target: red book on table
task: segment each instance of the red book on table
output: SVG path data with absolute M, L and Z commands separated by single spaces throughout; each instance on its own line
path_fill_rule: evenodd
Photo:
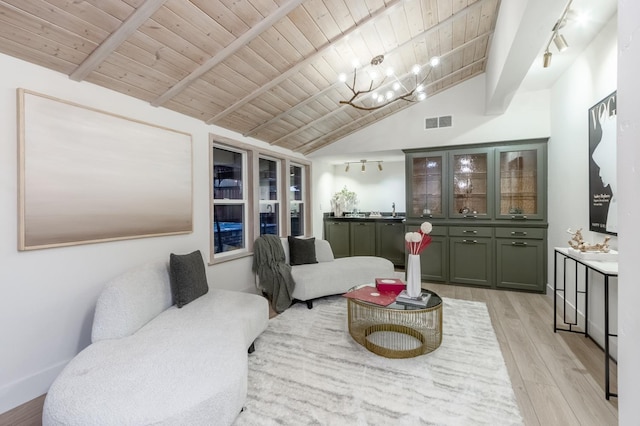
M 375 287 L 371 286 L 364 286 L 357 289 L 348 292 L 342 295 L 345 297 L 351 298 L 383 306 L 386 306 L 394 302 L 395 302 L 397 295 L 393 292 L 382 292 Z
M 376 285 L 377 289 L 381 292 L 392 292 L 396 294 L 396 295 L 403 291 L 402 290 L 406 289 L 406 285 L 402 280 L 395 278 L 376 278 Z

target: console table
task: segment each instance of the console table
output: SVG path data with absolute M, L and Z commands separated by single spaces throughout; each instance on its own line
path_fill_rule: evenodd
M 610 278 L 618 276 L 618 265 L 617 261 L 597 261 L 584 259 L 574 254 L 567 248 L 556 247 L 554 250 L 554 332 L 561 331 L 571 332 L 583 334 L 595 341 L 589 334 L 589 312 L 588 307 L 589 271 L 601 274 L 604 280 L 604 341 L 605 363 L 605 396 L 608 401 L 611 396 L 618 397 L 617 393 L 610 392 L 610 373 L 609 364 L 610 356 L 609 337 L 617 337 L 617 334 L 610 333 L 609 326 L 609 284 Z M 572 261 L 575 266 L 575 288 L 576 314 L 574 322 L 568 321 L 566 317 L 566 310 L 567 302 L 566 297 L 567 261 Z M 584 305 L 585 327 L 584 331 L 573 329 L 577 324 L 578 294 L 584 294 Z M 569 328 L 559 328 L 557 322 L 557 294 L 562 292 L 564 301 L 563 306 L 563 324 Z M 558 288 L 558 256 L 562 257 L 563 265 L 562 288 Z M 580 265 L 584 268 L 584 290 L 579 290 L 578 281 L 578 269 Z

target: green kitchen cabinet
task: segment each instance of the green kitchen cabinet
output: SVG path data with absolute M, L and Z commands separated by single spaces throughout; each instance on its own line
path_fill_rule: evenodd
M 397 266 L 404 266 L 405 262 L 404 229 L 404 225 L 402 222 L 386 221 L 384 222 L 376 222 L 376 255 L 387 259 Z
M 494 252 L 492 235 L 493 229 L 489 227 L 476 227 L 463 226 L 461 227 L 449 227 L 450 259 L 450 271 L 449 282 L 485 287 L 493 287 L 493 252 Z
M 448 165 L 446 152 L 415 152 L 417 153 L 407 154 L 405 163 L 407 178 L 411 183 L 406 185 L 407 216 L 415 218 L 441 218 L 446 216 L 446 206 L 447 201 L 445 187 L 447 176 Z
M 349 223 L 350 233 L 350 256 L 376 256 L 376 223 L 371 221 L 362 221 L 360 222 L 353 222 Z
M 327 220 L 324 224 L 325 230 L 324 234 L 326 239 L 330 244 L 335 258 L 348 257 L 350 256 L 350 223 L 345 221 L 331 220 Z
M 545 250 L 546 230 L 533 228 L 496 228 L 496 286 L 500 288 L 544 292 L 547 273 L 545 260 L 546 260 Z
M 522 144 L 524 145 L 495 147 L 495 177 L 496 181 L 495 214 L 496 219 L 505 219 L 523 221 L 545 219 L 546 205 L 545 189 L 546 185 L 546 151 L 542 144 Z
M 423 220 L 429 220 L 435 228 L 448 230 L 441 235 L 434 234 L 430 253 L 421 260 L 423 279 L 463 285 L 541 292 L 546 291 L 547 257 L 547 139 L 524 140 L 404 150 L 405 156 L 407 229 L 416 229 Z

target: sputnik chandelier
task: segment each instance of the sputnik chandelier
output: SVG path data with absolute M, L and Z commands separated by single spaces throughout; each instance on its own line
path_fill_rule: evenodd
M 425 75 L 424 67 L 417 64 L 412 67 L 411 72 L 399 77 L 395 74 L 392 68 L 388 68 L 383 72 L 379 72 L 384 59 L 384 55 L 377 55 L 369 61 L 371 66 L 368 71 L 370 79 L 368 86 L 358 87 L 358 62 L 354 61 L 353 79 L 351 85 L 347 81 L 347 74 L 341 73 L 338 77 L 350 90 L 353 95 L 349 100 L 342 100 L 338 102 L 343 105 L 349 105 L 357 109 L 368 111 L 379 109 L 400 100 L 415 102 L 426 99 L 426 88 L 425 83 L 434 67 L 439 64 L 439 57 L 433 57 L 429 62 L 429 68 Z

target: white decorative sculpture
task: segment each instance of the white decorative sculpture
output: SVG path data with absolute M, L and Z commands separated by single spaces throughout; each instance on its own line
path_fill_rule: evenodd
M 570 228 L 566 231 L 573 236 L 571 240 L 568 241 L 570 247 L 581 252 L 597 252 L 608 253 L 610 250 L 608 243 L 610 239 L 610 236 L 605 236 L 602 243 L 593 244 L 585 242 L 581 233 L 582 229 L 581 228 L 574 232 Z

